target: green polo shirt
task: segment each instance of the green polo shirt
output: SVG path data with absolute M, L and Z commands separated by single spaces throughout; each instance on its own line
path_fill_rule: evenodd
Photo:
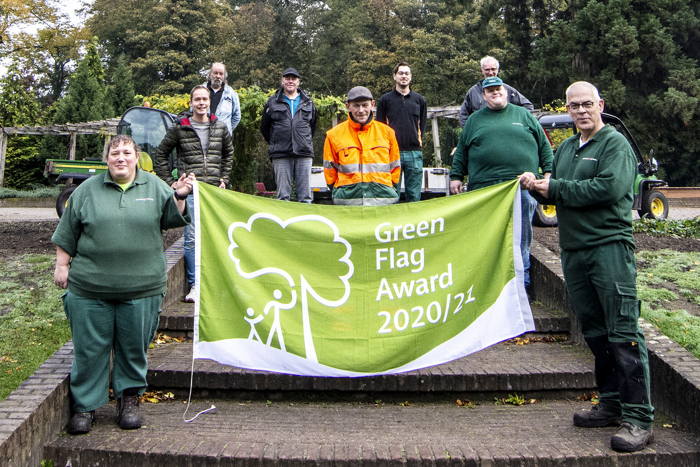
M 508 103 L 504 109 L 492 110 L 486 107 L 476 112 L 470 116 L 461 134 L 459 142 L 454 154 L 450 176 L 452 180 L 462 181 L 465 176 L 469 175 L 469 190 L 486 187 L 515 179 L 524 172 L 531 172 L 537 175 L 541 167 L 543 173 L 551 172 L 553 155 L 551 146 L 542 128 L 534 117 L 524 108 Z
M 165 293 L 167 280 L 166 259 L 163 250 L 162 230 L 188 225 L 191 217 L 188 211 L 181 215 L 173 198 L 173 190 L 155 175 L 138 169 L 135 180 L 125 191 L 111 179 L 109 172 L 88 178 L 72 193 L 65 211 L 51 240 L 66 251 L 72 258 L 68 281 L 68 290 L 78 296 L 97 299 L 135 299 Z
M 616 241 L 623 241 L 634 247 L 632 223 L 633 187 L 637 171 L 637 159 L 627 139 L 610 125 L 606 125 L 593 136 L 584 146 L 580 148 L 580 134 L 576 134 L 563 142 L 558 149 L 555 157 L 553 170 L 549 185 L 549 199 L 555 203 L 558 218 L 561 249 L 574 250 L 592 247 Z

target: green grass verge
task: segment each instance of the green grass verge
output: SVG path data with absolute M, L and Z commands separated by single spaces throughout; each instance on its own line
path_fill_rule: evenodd
M 639 297 L 642 301 L 642 317 L 658 328 L 664 334 L 691 352 L 696 358 L 700 358 L 700 316 L 695 316 L 682 309 L 676 309 L 670 302 L 680 299 L 679 295 L 689 300 L 692 304 L 700 305 L 700 252 L 683 253 L 670 250 L 662 250 L 653 252 L 642 251 L 637 253 L 637 260 L 640 268 L 637 281 Z M 663 286 L 668 283 L 674 283 L 679 293 L 677 293 Z
M 634 233 L 642 233 L 658 237 L 667 236 L 686 238 L 700 238 L 700 217 L 687 220 L 657 220 L 645 218 L 633 221 L 633 229 Z
M 63 291 L 53 284 L 54 259 L 52 255 L 35 255 L 18 256 L 0 264 L 0 288 L 3 292 L 0 302 L 0 367 L 0 402 L 4 399 L 70 338 L 70 330 L 68 321 L 65 316 L 60 298 Z
M 49 198 L 56 197 L 65 189 L 65 185 L 57 185 L 55 186 L 48 186 L 39 188 L 32 190 L 20 190 L 5 188 L 0 188 L 0 199 L 9 198 Z

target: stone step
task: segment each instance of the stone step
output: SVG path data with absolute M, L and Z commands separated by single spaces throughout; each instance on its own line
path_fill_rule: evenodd
M 182 337 L 193 338 L 192 332 L 194 328 L 194 304 L 188 303 L 181 302 L 172 304 L 162 311 L 160 318 L 159 331 L 173 337 Z M 570 320 L 566 313 L 552 310 L 535 301 L 531 305 L 537 333 L 568 333 L 570 328 Z
M 69 465 L 73 467 L 108 466 L 172 467 L 253 465 L 282 467 L 307 465 L 324 466 L 471 466 L 668 466 L 679 467 L 700 465 L 700 436 L 659 422 L 655 429 L 655 442 L 643 450 L 632 454 L 621 454 L 610 450 L 610 437 L 616 433 L 616 427 L 585 429 L 572 426 L 572 413 L 590 409 L 590 402 L 563 400 L 541 400 L 533 404 L 518 406 L 489 403 L 478 404 L 470 408 L 457 406 L 454 402 L 441 404 L 413 402 L 401 404 L 350 403 L 242 402 L 204 399 L 193 402 L 186 416 L 190 417 L 214 404 L 217 410 L 202 415 L 191 423 L 183 423 L 183 416 L 186 406 L 182 401 L 141 405 L 145 424 L 140 430 L 122 431 L 114 422 L 115 406 L 113 402 L 97 410 L 97 423 L 88 435 L 58 437 L 44 447 L 43 458 L 59 466 Z
M 191 375 L 192 361 L 192 343 L 188 342 L 159 345 L 149 351 L 148 359 L 149 369 L 147 378 L 151 387 L 161 389 L 189 389 L 192 376 L 193 388 L 200 390 L 222 390 L 235 398 L 235 391 L 246 392 L 313 391 L 314 396 L 323 392 L 358 393 L 409 393 L 427 395 L 437 393 L 471 393 L 493 398 L 490 393 L 559 391 L 558 398 L 567 391 L 566 397 L 574 397 L 595 388 L 592 355 L 586 346 L 559 343 L 531 342 L 521 346 L 512 340 L 497 344 L 474 354 L 442 365 L 400 374 L 353 378 L 307 377 L 230 367 L 210 360 L 198 359 L 194 361 L 194 374 Z

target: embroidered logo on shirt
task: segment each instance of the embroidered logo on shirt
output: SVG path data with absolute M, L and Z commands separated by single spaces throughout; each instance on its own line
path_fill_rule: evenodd
M 139 199 L 135 199 L 135 201 L 154 201 L 154 199 L 152 198 L 137 198 Z
M 517 125 L 523 127 L 524 125 L 522 123 L 516 122 L 511 123 L 514 125 Z
M 595 161 L 597 162 L 597 159 L 591 158 L 582 158 L 582 160 Z

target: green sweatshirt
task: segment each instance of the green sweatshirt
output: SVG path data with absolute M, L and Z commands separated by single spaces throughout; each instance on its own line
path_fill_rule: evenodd
M 190 214 L 186 211 L 184 217 L 180 214 L 173 197 L 173 190 L 155 175 L 138 169 L 135 181 L 124 191 L 112 180 L 108 172 L 94 176 L 85 181 L 72 193 L 65 211 L 51 240 L 66 251 L 72 258 L 68 281 L 68 290 L 81 297 L 97 299 L 134 299 L 147 297 L 165 292 L 167 279 L 166 260 L 163 250 L 162 230 L 187 225 L 190 221 Z
M 452 180 L 462 181 L 467 174 L 469 178 L 469 191 L 513 180 L 526 171 L 537 175 L 540 167 L 543 173 L 551 172 L 553 155 L 551 146 L 542 128 L 534 117 L 526 109 L 509 103 L 504 109 L 494 111 L 486 107 L 472 114 L 465 125 L 455 152 L 450 176 Z
M 565 250 L 575 250 L 592 247 L 616 241 L 626 242 L 634 247 L 632 224 L 633 186 L 637 171 L 637 159 L 626 138 L 610 125 L 606 125 L 593 136 L 584 146 L 580 147 L 580 134 L 575 135 L 564 141 L 558 149 L 555 157 L 553 170 L 549 185 L 549 205 L 553 201 L 556 208 L 559 225 L 560 247 Z M 536 196 L 546 203 L 542 197 Z

